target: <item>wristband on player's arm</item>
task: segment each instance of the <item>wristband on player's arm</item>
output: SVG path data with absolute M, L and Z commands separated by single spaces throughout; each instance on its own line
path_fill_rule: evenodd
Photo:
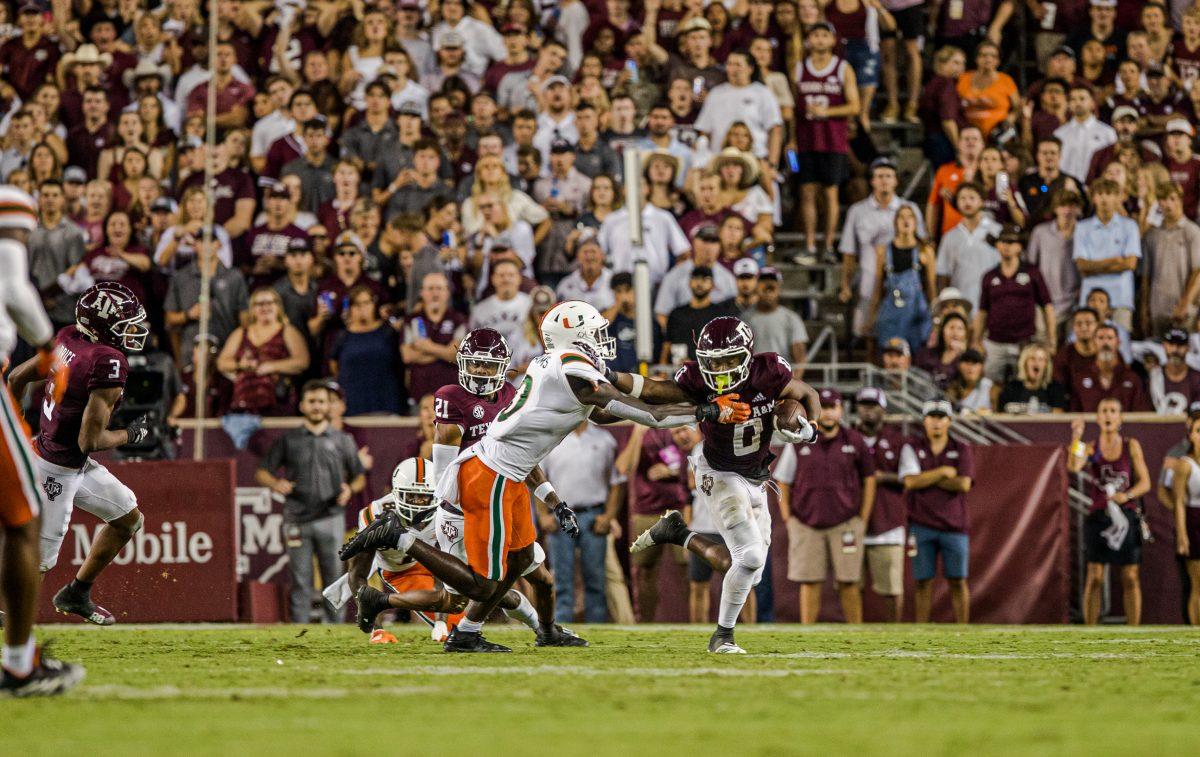
M 551 494 L 557 494 L 552 484 L 548 481 L 545 481 L 537 486 L 534 492 L 535 498 L 545 503 Z

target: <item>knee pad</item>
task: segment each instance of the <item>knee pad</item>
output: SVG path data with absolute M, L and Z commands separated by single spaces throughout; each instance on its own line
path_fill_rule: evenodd
M 758 578 L 761 578 L 761 573 L 766 561 L 766 549 L 762 543 L 745 545 L 731 545 L 729 548 L 732 561 L 737 566 L 756 573 Z

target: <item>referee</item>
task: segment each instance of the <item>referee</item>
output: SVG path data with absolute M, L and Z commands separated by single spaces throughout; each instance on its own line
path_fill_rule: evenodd
M 347 434 L 332 427 L 330 421 L 330 392 L 326 382 L 311 380 L 303 386 L 299 409 L 303 418 L 301 426 L 288 432 L 275 442 L 255 473 L 256 482 L 285 497 L 284 525 L 292 582 L 290 593 L 291 621 L 303 623 L 311 622 L 314 554 L 319 566 L 323 585 L 328 586 L 339 578 L 344 569 L 338 553 L 344 534 L 344 509 L 353 495 L 365 489 L 365 475 L 353 439 Z M 327 623 L 336 622 L 335 609 L 327 602 L 323 602 L 323 620 Z

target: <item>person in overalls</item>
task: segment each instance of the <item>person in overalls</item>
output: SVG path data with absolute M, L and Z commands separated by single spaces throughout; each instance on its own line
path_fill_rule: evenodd
M 904 339 L 914 352 L 923 344 L 931 329 L 931 314 L 929 303 L 933 299 L 935 287 L 935 250 L 931 244 L 917 237 L 918 222 L 915 209 L 904 205 L 897 210 L 894 220 L 894 236 L 890 243 L 876 246 L 876 286 L 871 305 L 870 316 L 871 327 L 879 345 L 897 337 Z

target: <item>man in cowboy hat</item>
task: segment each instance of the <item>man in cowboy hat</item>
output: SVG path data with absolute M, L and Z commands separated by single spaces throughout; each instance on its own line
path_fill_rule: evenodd
M 150 58 L 142 58 L 134 68 L 125 70 L 122 80 L 131 93 L 131 102 L 123 110 L 133 112 L 138 108 L 138 101 L 145 97 L 153 97 L 157 99 L 163 111 L 164 124 L 175 130 L 179 130 L 181 123 L 181 113 L 175 102 L 163 94 L 171 78 L 171 70 L 167 64 L 156 65 Z
M 76 124 L 83 119 L 83 102 L 84 92 L 90 87 L 105 87 L 103 72 L 112 62 L 111 56 L 101 54 L 93 44 L 80 45 L 76 52 L 65 54 L 59 64 L 58 79 L 64 83 L 61 94 L 60 113 L 62 124 Z
M 10 39 L 0 47 L 0 72 L 24 102 L 28 101 L 43 82 L 51 81 L 60 59 L 59 47 L 45 35 L 46 27 L 44 13 L 36 3 L 26 2 L 20 5 L 17 17 L 17 26 L 20 30 L 20 36 Z

